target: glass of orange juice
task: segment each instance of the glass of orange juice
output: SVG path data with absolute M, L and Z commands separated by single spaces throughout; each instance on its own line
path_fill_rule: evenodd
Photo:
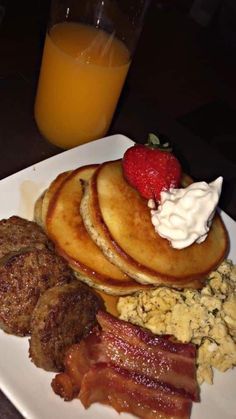
M 49 25 L 47 30 L 34 110 L 36 123 L 43 136 L 52 143 L 62 148 L 70 148 L 103 137 L 107 133 L 124 83 L 138 39 L 149 0 L 52 0 Z

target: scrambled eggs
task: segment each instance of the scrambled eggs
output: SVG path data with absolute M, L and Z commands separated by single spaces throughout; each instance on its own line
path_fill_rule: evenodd
M 197 377 L 199 384 L 205 381 L 211 385 L 213 381 L 213 367 L 223 372 L 236 365 L 236 266 L 229 260 L 225 260 L 218 268 L 218 269 L 210 274 L 207 282 L 203 289 L 197 290 L 185 289 L 181 291 L 176 290 L 165 287 L 160 287 L 153 290 L 139 292 L 133 295 L 119 298 L 118 307 L 119 317 L 124 320 L 131 322 L 144 327 L 156 334 L 172 334 L 179 340 L 183 342 L 191 342 L 197 345 Z

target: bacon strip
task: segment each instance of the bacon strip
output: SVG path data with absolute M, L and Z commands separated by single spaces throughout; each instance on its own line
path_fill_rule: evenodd
M 89 371 L 91 365 L 98 361 L 99 361 L 99 355 L 100 351 L 99 346 L 101 342 L 100 337 L 100 330 L 94 328 L 93 332 L 89 334 L 86 338 L 82 339 L 79 344 L 75 344 L 70 347 L 66 354 L 64 362 L 64 372 L 56 375 L 52 381 L 51 385 L 55 393 L 61 396 L 66 401 L 72 400 L 74 398 L 78 397 L 83 378 L 85 374 Z
M 172 391 L 167 387 L 159 385 L 148 379 L 144 380 L 143 376 L 136 375 L 119 368 L 113 365 L 105 364 L 95 364 L 85 376 L 82 385 L 79 397 L 83 405 L 87 408 L 94 402 L 100 402 L 104 404 L 109 404 L 119 412 L 129 412 L 141 418 L 152 419 L 162 418 L 163 419 L 188 419 L 191 411 L 191 401 L 181 396 L 177 393 Z
M 132 413 L 142 418 L 153 419 L 161 418 L 168 419 L 189 418 L 191 409 L 192 400 L 199 401 L 199 394 L 196 380 L 195 359 L 195 347 L 191 344 L 183 344 L 173 341 L 170 336 L 157 336 L 139 327 L 115 318 L 109 314 L 101 311 L 97 314 L 97 319 L 100 326 L 95 328 L 92 333 L 78 344 L 71 347 L 67 354 L 65 361 L 65 371 L 55 377 L 52 383 L 53 390 L 66 400 L 78 397 L 86 408 L 92 403 L 99 402 L 113 406 L 119 412 L 124 411 Z
M 194 401 L 199 401 L 199 389 L 196 380 L 196 368 L 195 364 L 196 350 L 194 345 L 190 344 L 187 345 L 171 340 L 170 336 L 156 336 L 148 331 L 129 323 L 110 316 L 106 313 L 100 311 L 97 316 L 97 319 L 102 328 L 102 335 L 101 339 L 104 346 L 102 350 L 107 356 L 110 361 L 115 364 L 121 365 L 126 369 L 145 375 L 153 379 L 167 383 L 177 388 L 181 389 Z
M 128 322 L 121 320 L 110 315 L 106 312 L 100 310 L 97 314 L 97 319 L 101 327 L 104 332 L 110 332 L 127 342 L 134 346 L 141 346 L 145 348 L 148 346 L 156 347 L 158 349 L 162 349 L 172 353 L 176 353 L 186 358 L 195 359 L 196 354 L 196 350 L 194 344 L 184 344 L 173 340 L 172 336 L 168 335 L 155 335 L 147 330 Z

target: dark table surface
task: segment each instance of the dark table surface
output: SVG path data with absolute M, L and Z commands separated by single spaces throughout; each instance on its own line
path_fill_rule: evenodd
M 160 107 L 155 107 L 155 102 L 149 92 L 149 97 L 132 86 L 132 78 L 137 76 L 138 69 L 133 64 L 119 103 L 112 125 L 108 134 L 114 134 L 121 133 L 138 142 L 143 142 L 149 132 L 153 132 L 161 134 L 168 138 L 173 144 L 175 153 L 179 158 L 185 171 L 197 180 L 212 180 L 221 174 L 224 178 L 223 191 L 220 202 L 220 207 L 236 220 L 236 165 L 233 160 L 225 158 L 217 149 L 185 128 L 172 117 L 168 116 Z M 36 71 L 32 67 L 24 74 L 20 71 L 9 72 L 3 71 L 0 77 L 0 143 L 1 147 L 0 160 L 0 179 L 18 171 L 34 163 L 61 152 L 62 150 L 50 144 L 39 134 L 33 118 L 33 104 L 35 92 Z M 18 419 L 22 417 L 1 392 L 0 395 L 0 419 Z M 153 89 L 153 96 L 157 95 L 154 84 Z M 139 66 L 143 58 L 139 56 Z M 147 29 L 144 36 L 148 37 Z M 148 68 L 146 74 L 148 78 Z

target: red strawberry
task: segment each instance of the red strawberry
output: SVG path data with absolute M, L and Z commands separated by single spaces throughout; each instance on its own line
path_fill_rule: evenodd
M 153 198 L 156 202 L 160 200 L 160 191 L 167 190 L 178 187 L 180 183 L 181 173 L 181 167 L 179 162 L 175 156 L 167 149 L 168 143 L 161 146 L 158 138 L 154 134 L 149 134 L 149 141 L 148 145 L 143 145 L 137 144 L 128 149 L 125 153 L 123 159 L 123 168 L 124 176 L 131 186 L 137 189 L 142 196 L 147 199 Z

